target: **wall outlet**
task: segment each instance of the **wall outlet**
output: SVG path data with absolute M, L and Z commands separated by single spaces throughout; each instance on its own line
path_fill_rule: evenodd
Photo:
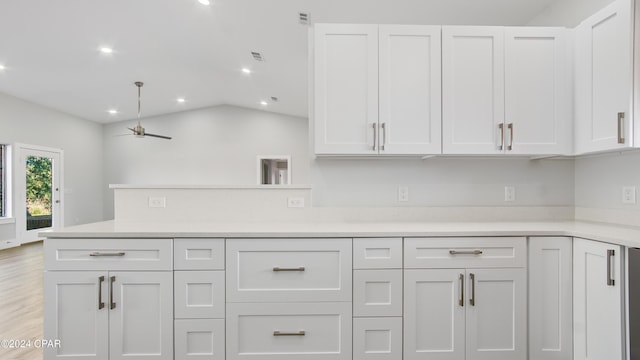
M 622 188 L 622 203 L 625 204 L 636 204 L 636 187 L 632 186 L 626 186 Z
M 149 209 L 150 208 L 165 208 L 166 206 L 166 198 L 164 197 L 149 197 L 148 202 Z
M 399 186 L 398 189 L 398 201 L 401 202 L 408 202 L 409 200 L 409 190 L 408 186 Z
M 505 186 L 504 191 L 504 201 L 507 202 L 511 202 L 515 201 L 515 187 L 511 186 Z
M 303 197 L 289 197 L 287 198 L 288 202 L 288 207 L 291 208 L 302 208 L 305 206 L 305 202 Z

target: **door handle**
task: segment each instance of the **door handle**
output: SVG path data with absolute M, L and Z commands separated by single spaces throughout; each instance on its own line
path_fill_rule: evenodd
M 94 257 L 120 257 L 125 256 L 125 252 L 106 253 L 98 252 L 92 252 L 94 253 L 90 253 L 89 256 Z
M 380 150 L 384 151 L 385 150 L 386 140 L 386 123 L 382 123 L 381 125 L 383 137 L 383 139 L 382 143 L 380 147 Z
M 303 265 L 302 267 L 292 268 L 287 268 L 273 267 L 273 272 L 303 272 L 305 271 L 305 267 Z
M 296 332 L 285 332 L 277 331 L 277 330 L 273 332 L 273 336 L 305 336 L 305 332 L 304 330 Z
M 475 274 L 471 273 L 469 274 L 471 286 L 471 293 L 469 301 L 471 306 L 475 306 Z
M 460 294 L 458 303 L 462 308 L 464 305 L 464 274 L 459 274 L 460 290 Z
M 618 121 L 618 142 L 619 144 L 623 144 L 625 143 L 624 130 L 624 125 L 625 113 L 623 112 L 619 112 L 617 117 Z
M 109 296 L 110 305 L 110 309 L 114 309 L 116 308 L 116 304 L 113 299 L 113 285 L 116 280 L 116 278 L 115 276 L 111 276 L 110 278 L 109 291 L 110 292 Z
M 613 275 L 612 266 L 614 266 L 615 261 L 614 263 L 613 259 L 615 255 L 615 250 L 607 250 L 607 286 L 615 286 L 615 279 L 613 279 Z
M 377 124 L 375 123 L 372 124 L 373 130 L 373 146 L 372 150 L 375 151 L 376 151 L 377 135 Z
M 483 251 L 481 250 L 461 250 L 463 251 L 457 250 L 449 250 L 449 254 L 454 255 L 479 255 L 483 254 Z
M 504 125 L 505 124 L 501 123 L 497 125 L 500 131 L 500 144 L 498 148 L 501 152 L 503 150 L 504 146 Z
M 508 127 L 509 132 L 510 136 L 509 144 L 507 148 L 507 150 L 511 151 L 513 148 L 513 144 L 514 128 L 513 123 L 509 123 L 507 127 Z
M 102 286 L 104 282 L 105 278 L 104 276 L 100 276 L 99 278 L 98 293 L 98 309 L 103 309 L 105 306 L 104 302 L 102 300 Z

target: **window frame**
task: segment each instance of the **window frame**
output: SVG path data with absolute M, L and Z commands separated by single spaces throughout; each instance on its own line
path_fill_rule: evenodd
M 1 150 L 0 153 L 0 168 L 1 166 L 0 175 L 0 199 L 3 213 L 0 213 L 0 224 L 6 224 L 15 223 L 15 218 L 13 217 L 12 202 L 13 187 L 12 186 L 12 146 L 7 143 L 0 143 Z

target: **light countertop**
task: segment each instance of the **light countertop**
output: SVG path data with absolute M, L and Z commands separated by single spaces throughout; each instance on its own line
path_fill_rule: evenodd
M 402 237 L 507 236 L 564 236 L 579 237 L 633 247 L 640 247 L 640 227 L 635 227 L 576 221 L 544 222 L 377 222 L 302 222 L 280 223 L 230 223 L 188 222 L 152 223 L 107 221 L 65 228 L 59 230 L 42 232 L 41 236 L 49 238 L 187 238 L 192 237 L 233 238 L 269 238 L 284 237 L 288 238 L 325 237 Z

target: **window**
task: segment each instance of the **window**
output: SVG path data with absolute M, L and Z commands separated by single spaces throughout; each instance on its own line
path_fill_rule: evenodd
M 6 194 L 7 190 L 7 146 L 0 143 L 0 218 L 7 216 L 7 198 Z

